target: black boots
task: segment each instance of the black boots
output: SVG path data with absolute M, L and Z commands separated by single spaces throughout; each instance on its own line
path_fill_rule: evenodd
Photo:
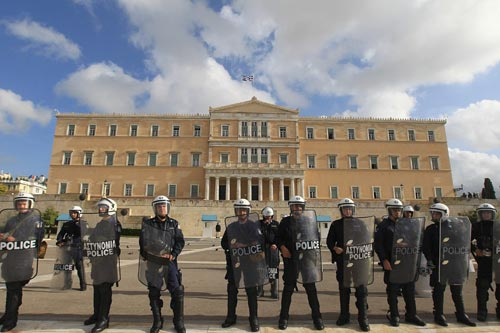
M 476 287 L 477 309 L 477 320 L 483 322 L 487 320 L 487 316 L 488 312 L 487 307 L 488 295 L 489 281 L 479 280 L 480 279 L 476 280 Z
M 158 333 L 163 327 L 163 320 L 161 312 L 161 308 L 163 307 L 163 301 L 160 299 L 150 299 L 150 305 L 153 317 L 153 322 L 152 326 L 150 330 L 150 333 Z
M 356 294 L 355 292 L 356 300 L 356 306 L 358 310 L 358 323 L 361 330 L 365 332 L 370 331 L 370 328 L 367 316 L 368 305 L 367 302 L 367 294 L 368 292 L 366 288 L 367 287 L 360 287 L 356 288 Z
M 416 313 L 416 305 L 414 288 L 409 292 L 405 290 L 403 293 L 403 296 L 405 301 L 406 307 L 405 322 L 408 323 L 418 326 L 426 326 L 426 324 Z
M 246 288 L 246 290 L 249 312 L 249 321 L 250 327 L 252 332 L 256 332 L 260 329 L 259 325 L 258 316 L 258 309 L 257 292 L 257 288 L 253 287 L 254 288 Z
M 350 323 L 349 303 L 350 297 L 350 289 L 346 288 L 340 288 L 339 290 L 340 308 L 340 313 L 336 323 L 337 326 L 342 326 Z
M 104 283 L 103 284 L 94 286 L 94 293 L 96 290 L 100 294 L 98 308 L 98 312 L 96 316 L 97 320 L 94 327 L 92 328 L 91 333 L 98 333 L 104 330 L 109 327 L 109 313 L 112 301 L 112 289 L 111 291 L 112 283 Z
M 173 313 L 173 321 L 174 327 L 177 333 L 185 333 L 186 331 L 184 324 L 184 286 L 180 285 L 177 289 L 175 289 L 172 295 L 172 304 L 171 302 Z
M 456 311 L 455 313 L 457 321 L 468 326 L 474 327 L 477 325 L 473 322 L 472 322 L 465 312 L 464 304 L 463 300 L 462 291 L 462 285 L 453 285 L 451 286 L 450 287 L 453 301 L 455 305 Z
M 4 314 L 1 319 L 2 319 L 2 327 L 0 330 L 2 332 L 6 332 L 11 330 L 17 326 L 18 314 L 18 309 L 22 303 L 21 298 L 22 300 L 22 289 L 16 290 L 11 291 L 7 290 L 6 303 L 6 310 Z
M 446 318 L 443 314 L 444 292 L 444 290 L 445 286 L 438 284 L 433 288 L 432 294 L 434 310 L 433 312 L 434 316 L 434 322 L 439 325 L 444 327 L 448 326 L 448 324 Z
M 320 311 L 320 306 L 319 301 L 317 295 L 317 291 L 314 283 L 312 284 L 304 284 L 306 291 L 310 308 L 311 308 L 313 323 L 316 330 L 322 330 L 324 329 L 324 325 L 322 319 L 322 317 Z
M 227 315 L 225 320 L 221 325 L 222 328 L 226 328 L 236 324 L 237 318 L 236 314 L 237 298 L 238 291 L 236 287 L 232 284 L 228 283 L 227 288 L 228 295 L 227 306 Z
M 279 318 L 278 327 L 281 331 L 287 329 L 289 316 L 289 310 L 291 302 L 291 298 L 293 293 L 294 288 L 293 284 L 292 286 L 285 284 L 282 295 L 281 302 L 281 308 Z
M 400 322 L 399 312 L 398 308 L 397 291 L 391 290 L 392 291 L 388 293 L 387 298 L 389 306 L 389 310 L 387 314 L 387 317 L 389 321 L 391 326 L 396 327 L 398 327 Z

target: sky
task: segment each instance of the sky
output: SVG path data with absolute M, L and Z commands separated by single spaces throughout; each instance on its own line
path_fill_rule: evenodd
M 491 179 L 495 188 L 500 185 L 500 2 L 496 0 L 471 0 L 411 1 L 389 0 L 368 1 L 238 0 L 233 1 L 143 0 L 51 0 L 0 1 L 0 169 L 15 176 L 48 174 L 55 122 L 54 114 L 61 113 L 187 114 L 208 113 L 208 108 L 246 101 L 255 96 L 260 100 L 291 108 L 299 108 L 301 116 L 342 116 L 445 119 L 454 186 L 472 192 L 480 192 L 486 177 Z M 254 75 L 254 82 L 242 81 L 242 75 Z

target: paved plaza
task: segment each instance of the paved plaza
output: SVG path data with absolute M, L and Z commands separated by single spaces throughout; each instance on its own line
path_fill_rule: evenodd
M 231 329 L 221 329 L 220 324 L 226 315 L 226 301 L 225 258 L 218 239 L 187 239 L 185 248 L 178 261 L 183 273 L 183 282 L 186 288 L 185 309 L 185 321 L 188 332 L 249 332 L 248 309 L 244 290 L 240 291 L 239 303 L 237 308 L 238 324 Z M 74 276 L 73 290 L 57 291 L 49 289 L 55 257 L 55 241 L 51 238 L 45 259 L 40 259 L 38 276 L 24 288 L 23 304 L 20 309 L 20 320 L 14 332 L 89 332 L 92 326 L 83 326 L 83 321 L 92 313 L 92 286 L 85 292 L 77 291 L 78 277 Z M 149 332 L 152 320 L 146 288 L 137 280 L 138 244 L 138 237 L 122 237 L 121 280 L 118 287 L 113 287 L 113 302 L 110 315 L 110 328 L 104 332 Z M 445 311 L 450 327 L 443 328 L 432 323 L 432 300 L 428 298 L 417 298 L 417 309 L 422 318 L 428 322 L 427 327 L 416 327 L 402 323 L 398 328 L 390 327 L 385 316 L 388 309 L 381 269 L 376 268 L 374 282 L 369 288 L 369 319 L 373 332 L 500 332 L 500 322 L 494 320 L 494 296 L 490 293 L 489 309 L 491 322 L 481 323 L 474 328 L 456 324 L 453 305 L 449 289 L 445 294 Z M 335 266 L 330 264 L 330 252 L 326 248 L 322 251 L 324 267 L 324 279 L 317 286 L 326 332 L 359 332 L 356 318 L 355 297 L 351 296 L 351 324 L 340 328 L 335 325 L 339 310 L 338 287 L 335 277 Z M 313 331 L 313 327 L 306 295 L 304 290 L 299 284 L 299 292 L 294 293 L 290 313 L 289 327 L 285 332 L 306 332 Z M 265 296 L 259 300 L 259 316 L 262 332 L 278 332 L 277 326 L 280 302 L 269 298 L 269 286 L 267 286 Z M 464 298 L 467 311 L 475 321 L 475 273 L 471 273 L 464 290 Z M 163 332 L 174 332 L 171 322 L 172 314 L 168 306 L 170 298 L 166 291 L 163 298 L 166 305 L 163 309 L 165 322 Z M 0 285 L 0 307 L 4 310 L 5 288 Z M 401 297 L 399 306 L 402 317 L 404 317 L 404 302 Z

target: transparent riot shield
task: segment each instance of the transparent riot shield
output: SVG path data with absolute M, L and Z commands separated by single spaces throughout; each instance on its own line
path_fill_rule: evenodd
M 442 284 L 456 285 L 465 283 L 468 276 L 468 269 L 470 248 L 471 236 L 471 223 L 467 217 L 450 217 L 439 224 L 439 230 L 440 238 L 439 249 L 440 257 L 438 281 Z
M 298 275 L 297 282 L 304 284 L 322 281 L 323 275 L 321 255 L 320 235 L 316 219 L 316 212 L 313 210 L 305 210 L 301 212 L 294 212 L 290 215 L 291 219 L 291 225 L 294 232 L 293 238 L 294 250 L 293 258 L 298 269 Z
M 26 281 L 33 278 L 37 275 L 38 267 L 38 252 L 39 244 L 43 238 L 44 232 L 44 228 L 40 211 L 35 209 L 31 209 L 24 213 L 20 213 L 14 209 L 5 209 L 0 212 L 0 282 L 11 282 Z
M 391 264 L 392 268 L 389 278 L 391 283 L 402 284 L 416 281 L 418 277 L 418 269 L 420 265 L 421 252 L 421 248 L 425 223 L 425 218 L 421 217 L 422 218 L 402 218 L 398 219 L 395 225 L 392 249 L 392 260 Z
M 346 288 L 354 288 L 362 285 L 366 286 L 373 283 L 374 275 L 374 264 L 373 248 L 374 236 L 375 220 L 374 216 L 362 217 L 344 218 L 344 250 L 343 254 L 344 258 L 343 286 Z
M 117 251 L 117 238 L 119 233 L 117 220 L 115 215 L 100 218 L 98 214 L 85 214 L 87 221 L 87 227 L 84 234 L 82 234 L 83 252 L 84 265 L 86 274 L 85 279 L 86 283 L 96 285 L 104 283 L 114 283 L 120 281 L 120 260 Z
M 161 290 L 165 290 L 167 287 L 168 271 L 170 261 L 168 258 L 171 253 L 174 242 L 172 233 L 165 228 L 159 227 L 148 220 L 143 222 L 141 232 L 141 241 L 143 248 L 143 257 L 139 259 L 138 276 L 140 282 L 146 286 L 152 286 Z
M 496 284 L 500 284 L 500 221 L 497 220 L 493 222 L 493 235 L 492 240 L 493 238 L 492 253 L 492 263 L 493 267 L 492 268 L 494 275 Z
M 269 282 L 276 284 L 276 291 L 279 296 L 279 261 L 280 263 L 279 254 L 279 249 L 273 250 L 266 244 L 265 253 L 266 262 L 267 268 L 267 272 L 266 281 L 269 280 Z
M 244 288 L 260 286 L 268 283 L 267 276 L 267 268 L 264 247 L 265 242 L 260 227 L 259 216 L 255 213 L 251 213 L 246 220 L 242 221 L 236 216 L 226 218 L 225 221 L 233 274 L 235 283 L 238 288 Z

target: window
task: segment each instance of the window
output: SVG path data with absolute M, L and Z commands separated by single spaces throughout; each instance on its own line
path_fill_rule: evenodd
M 199 167 L 200 165 L 200 159 L 201 153 L 192 153 L 192 167 Z
M 69 124 L 67 128 L 67 135 L 70 136 L 74 136 L 75 134 L 75 125 L 73 124 Z
M 88 128 L 88 136 L 95 136 L 96 132 L 96 125 L 94 124 L 90 124 Z
M 334 139 L 334 128 L 327 128 L 327 139 L 332 140 Z
M 103 195 L 108 196 L 110 195 L 110 190 L 111 184 L 109 183 L 104 183 L 103 188 Z
M 155 185 L 153 184 L 147 184 L 146 187 L 146 196 L 154 196 L 155 192 Z
M 375 129 L 368 129 L 368 140 L 372 140 L 371 141 L 375 140 Z
M 190 191 L 190 197 L 193 198 L 198 198 L 199 194 L 199 185 L 197 184 L 191 184 Z
M 355 130 L 351 128 L 352 129 L 348 129 L 348 140 L 355 140 Z
M 328 158 L 328 168 L 333 169 L 335 169 L 337 165 L 336 160 L 336 155 L 329 155 Z
M 109 126 L 109 133 L 108 131 L 109 136 L 116 136 L 117 134 L 117 125 L 113 124 L 112 124 L 110 125 Z
M 380 187 L 376 186 L 374 186 L 373 188 L 372 186 L 373 199 L 379 199 L 381 198 Z
M 307 128 L 306 129 L 306 135 L 307 139 L 313 139 L 314 137 L 314 129 L 309 127 Z
M 59 183 L 59 187 L 58 194 L 65 194 L 67 191 L 67 183 Z
M 412 171 L 413 170 L 418 170 L 419 168 L 419 160 L 418 156 L 410 156 L 410 162 Z
M 438 187 L 436 187 L 435 190 L 435 197 L 440 198 L 442 197 L 442 188 Z
M 430 157 L 431 165 L 431 169 L 434 170 L 439 170 L 439 161 L 438 157 Z
M 317 196 L 316 191 L 316 187 L 314 186 L 310 186 L 309 189 L 309 198 L 316 198 Z
M 402 187 L 398 186 L 396 187 L 394 187 L 393 190 L 394 198 L 403 200 L 402 195 Z
M 159 135 L 159 126 L 157 125 L 152 125 L 151 128 L 151 136 L 156 137 Z
M 422 199 L 422 189 L 419 187 L 415 187 L 414 190 L 414 198 L 417 199 Z
M 398 157 L 396 156 L 390 156 L 390 161 L 391 169 L 395 170 L 399 168 L 398 165 Z
M 315 168 L 315 156 L 313 155 L 307 155 L 307 164 L 308 168 Z
M 428 141 L 435 141 L 435 137 L 434 132 L 433 130 L 429 130 L 428 133 Z
M 338 197 L 338 187 L 336 186 L 331 186 L 330 189 L 330 198 L 333 199 L 337 199 Z
M 127 152 L 127 166 L 134 166 L 135 164 L 135 159 L 136 153 L 134 152 Z
M 80 189 L 80 193 L 87 195 L 88 195 L 89 191 L 89 184 L 87 183 L 81 183 Z
M 279 129 L 279 137 L 282 138 L 286 138 L 287 136 L 287 130 L 285 126 L 280 126 Z
M 177 187 L 177 185 L 175 184 L 169 184 L 168 187 L 168 196 L 171 197 L 176 197 Z
M 94 152 L 85 152 L 84 155 L 84 165 L 92 165 L 93 153 Z
M 268 137 L 267 122 L 261 122 L 261 137 Z
M 114 163 L 114 152 L 106 152 L 105 155 L 105 165 L 108 166 L 112 166 Z
M 226 137 L 230 136 L 229 135 L 229 125 L 222 125 L 221 128 L 221 136 Z
M 124 189 L 124 196 L 132 196 L 132 184 L 125 184 Z
M 351 186 L 351 190 L 352 198 L 355 199 L 359 199 L 360 195 L 359 187 L 355 186 L 353 186 L 352 188 Z
M 388 132 L 388 140 L 391 141 L 395 141 L 395 131 L 393 129 L 389 129 Z
M 408 132 L 408 140 L 411 141 L 416 141 L 415 131 L 413 129 L 409 129 Z
M 180 135 L 180 126 L 178 125 L 174 125 L 173 127 L 172 136 L 177 137 Z
M 148 153 L 148 166 L 156 166 L 157 164 L 157 152 L 152 152 Z
M 136 124 L 130 126 L 130 136 L 137 136 L 138 129 L 138 125 L 134 125 Z
M 241 158 L 240 159 L 242 163 L 248 163 L 248 159 L 247 148 L 241 148 L 241 156 L 240 154 Z
M 262 148 L 261 151 L 261 163 L 268 163 L 268 149 L 266 148 Z
M 282 164 L 288 164 L 288 155 L 286 154 L 279 154 L 279 163 Z
M 251 163 L 258 163 L 258 149 L 256 148 L 251 148 Z
M 173 167 L 177 167 L 178 165 L 178 155 L 180 154 L 176 153 L 171 153 L 170 156 L 170 166 Z
M 371 169 L 378 169 L 378 156 L 370 156 L 370 165 Z
M 257 137 L 258 135 L 258 127 L 257 122 L 251 122 L 251 136 L 253 137 Z
M 227 153 L 220 153 L 220 162 L 223 163 L 228 163 L 229 161 L 229 154 Z
M 63 165 L 70 165 L 71 163 L 71 156 L 72 152 L 64 152 L 63 157 Z
M 197 125 L 195 125 L 194 128 L 194 136 L 196 137 L 200 137 L 201 135 L 201 126 Z
M 352 169 L 356 169 L 358 168 L 357 163 L 357 156 L 355 155 L 349 155 L 349 167 Z
M 241 136 L 246 137 L 248 137 L 248 123 L 246 121 L 242 121 L 244 122 L 241 122 Z

